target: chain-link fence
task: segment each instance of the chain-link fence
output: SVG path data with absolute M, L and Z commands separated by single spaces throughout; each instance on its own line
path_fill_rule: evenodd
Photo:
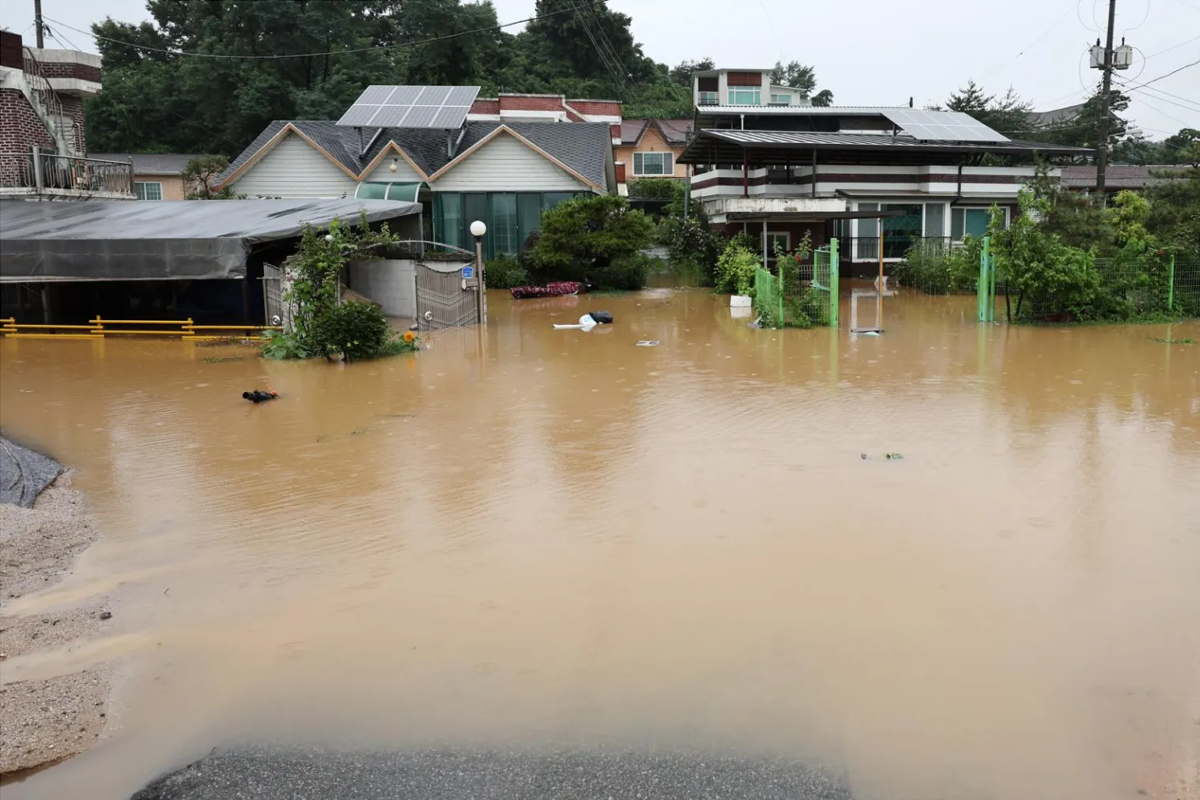
M 1010 288 L 1004 302 L 1011 321 L 1043 323 L 1100 321 L 1131 322 L 1200 317 L 1200 261 L 1175 259 L 1169 256 L 1152 255 L 1136 258 L 1097 258 L 1089 267 L 1064 272 L 1060 281 L 1055 273 L 1049 272 L 1037 290 L 1023 293 Z
M 754 305 L 761 326 L 771 328 L 793 327 L 806 328 L 838 325 L 838 277 L 839 267 L 838 244 L 836 239 L 829 244 L 813 251 L 811 262 L 799 262 L 786 255 L 780 255 L 776 260 L 778 276 L 760 267 L 756 272 Z

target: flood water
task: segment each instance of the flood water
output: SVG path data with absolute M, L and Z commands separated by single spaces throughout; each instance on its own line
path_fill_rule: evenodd
M 1200 345 L 1167 345 L 1151 338 L 1200 339 L 1200 324 L 1033 329 L 975 324 L 973 298 L 900 297 L 886 302 L 883 337 L 855 337 L 843 331 L 754 331 L 705 291 L 660 289 L 630 295 L 520 301 L 493 292 L 488 331 L 442 331 L 420 355 L 352 365 L 267 362 L 244 350 L 147 341 L 0 341 L 0 420 L 7 434 L 73 465 L 103 534 L 62 585 L 9 603 L 10 613 L 32 613 L 108 592 L 120 632 L 86 647 L 5 666 L 35 678 L 120 656 L 110 736 L 91 752 L 4 789 L 4 798 L 124 798 L 156 775 L 234 741 L 299 740 L 348 746 L 656 746 L 797 755 L 833 769 L 860 797 L 883 800 L 1198 797 L 1200 777 Z M 551 329 L 601 307 L 617 322 L 589 333 Z M 270 385 L 283 397 L 260 407 L 242 401 L 240 392 Z

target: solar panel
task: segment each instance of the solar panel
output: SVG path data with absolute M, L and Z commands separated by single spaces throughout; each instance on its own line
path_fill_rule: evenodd
M 1008 138 L 977 121 L 966 113 L 950 111 L 932 111 L 913 109 L 879 109 L 881 113 L 908 134 L 919 140 L 935 141 L 990 142 L 1006 142 Z
M 335 124 L 341 126 L 457 129 L 462 126 L 479 91 L 479 86 L 399 86 L 373 85 L 367 87 L 355 102 Z

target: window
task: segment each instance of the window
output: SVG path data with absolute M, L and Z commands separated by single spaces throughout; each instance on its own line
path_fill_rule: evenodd
M 765 234 L 766 238 L 765 244 L 768 263 L 774 263 L 777 249 L 787 252 L 790 251 L 790 234 L 787 232 L 775 232 L 769 231 Z
M 790 94 L 771 94 L 771 103 L 777 105 L 790 105 L 792 97 Z
M 728 91 L 729 101 L 729 105 L 761 105 L 761 87 L 750 87 L 730 87 Z
M 925 206 L 925 216 L 924 235 L 927 237 L 943 237 L 946 235 L 945 230 L 945 203 L 927 203 Z
M 718 105 L 718 91 L 700 91 L 698 94 L 698 105 Z
M 971 208 L 957 207 L 952 209 L 951 220 L 951 238 L 955 241 L 961 241 L 966 234 L 977 238 L 986 234 L 990 223 L 990 208 Z M 1005 210 L 1005 221 L 1007 225 L 1007 214 Z
M 673 176 L 673 154 L 669 152 L 648 152 L 644 153 L 634 152 L 634 176 Z
M 494 193 L 490 195 L 491 205 L 491 217 L 488 223 L 488 235 L 491 239 L 491 251 L 495 254 L 512 254 L 517 252 L 519 245 L 518 206 L 517 195 L 509 193 Z
M 923 228 L 923 206 L 919 204 L 885 203 L 858 203 L 858 211 L 876 211 L 903 212 L 898 215 L 892 215 L 878 219 L 864 218 L 858 220 L 854 252 L 854 260 L 877 260 L 880 255 L 879 247 L 880 227 L 882 223 L 883 245 L 883 258 L 888 259 L 902 259 L 915 237 L 921 237 Z
M 159 201 L 163 200 L 162 187 L 162 183 L 155 181 L 137 181 L 135 184 L 135 192 L 138 200 L 142 200 Z
M 458 247 L 464 247 L 464 233 L 462 219 L 462 201 L 460 193 L 438 193 L 434 195 L 435 206 L 437 210 L 435 218 L 435 239 L 440 242 Z

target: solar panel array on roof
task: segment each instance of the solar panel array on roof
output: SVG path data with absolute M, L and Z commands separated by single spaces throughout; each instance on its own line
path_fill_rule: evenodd
M 1008 138 L 984 125 L 965 113 L 949 111 L 932 111 L 913 109 L 888 109 L 879 112 L 914 138 L 927 141 L 992 142 L 1006 142 Z
M 337 122 L 338 126 L 455 129 L 462 126 L 471 107 L 480 90 L 479 86 L 397 86 L 373 85 L 368 87 Z

